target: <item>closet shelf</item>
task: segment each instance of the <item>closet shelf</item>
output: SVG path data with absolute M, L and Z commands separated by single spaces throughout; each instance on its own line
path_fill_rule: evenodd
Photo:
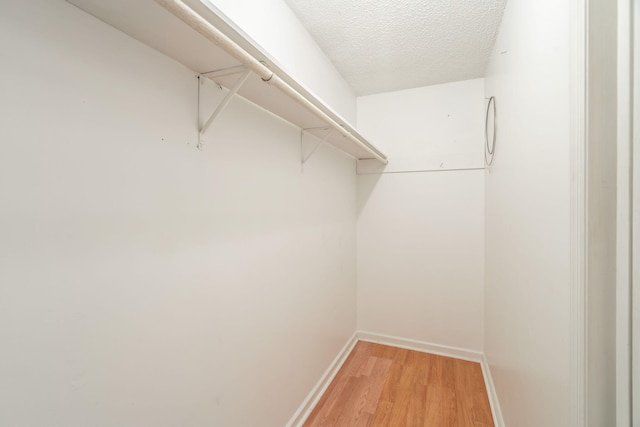
M 246 69 L 251 71 L 237 90 L 237 94 L 336 147 L 345 153 L 359 160 L 374 159 L 386 165 L 386 156 L 370 143 L 334 111 L 289 75 L 248 36 L 211 4 L 206 5 L 199 0 L 66 0 L 79 8 L 183 64 L 203 77 L 209 78 L 231 90 L 238 81 L 238 70 Z M 327 128 L 334 130 L 327 137 Z

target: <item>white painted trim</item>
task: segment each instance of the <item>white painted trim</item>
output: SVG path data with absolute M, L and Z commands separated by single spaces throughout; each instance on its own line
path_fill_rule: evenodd
M 483 353 L 478 351 L 425 342 L 404 338 L 386 335 L 363 331 L 357 331 L 356 333 L 358 340 L 393 346 L 406 349 L 455 358 L 458 359 L 476 362 L 480 363 L 482 359 Z
M 640 282 L 640 264 L 638 254 L 640 254 L 640 208 L 639 204 L 640 188 L 640 131 L 640 65 L 640 56 L 638 52 L 640 48 L 640 9 L 638 2 L 634 0 L 630 5 L 631 23 L 631 50 L 632 54 L 630 68 L 631 91 L 630 120 L 630 136 L 629 153 L 631 160 L 629 169 L 630 183 L 630 258 L 629 287 L 630 305 L 628 309 L 630 314 L 629 328 L 631 389 L 630 393 L 631 399 L 631 425 L 636 426 L 640 425 L 640 294 L 638 286 Z
M 570 365 L 570 427 L 585 427 L 587 420 L 587 299 L 586 285 L 587 281 L 586 234 L 587 215 L 586 168 L 586 156 L 587 120 L 586 116 L 587 94 L 586 86 L 587 78 L 586 56 L 587 48 L 587 0 L 573 0 L 571 4 L 571 55 L 570 59 L 571 73 L 570 174 L 570 338 L 571 342 Z
M 633 78 L 632 74 L 634 37 L 633 32 L 632 0 L 618 0 L 618 7 L 618 107 L 617 147 L 618 151 L 617 164 L 617 220 L 616 277 L 616 424 L 620 427 L 630 427 L 632 419 L 631 388 L 631 312 L 630 308 L 631 294 L 631 279 L 632 259 L 631 255 L 632 209 L 632 158 L 633 108 L 632 104 Z
M 326 370 L 318 382 L 313 388 L 307 397 L 303 402 L 299 408 L 286 425 L 286 427 L 299 427 L 304 423 L 330 384 L 358 341 L 357 332 L 354 332 Z
M 491 408 L 494 423 L 495 427 L 505 427 L 504 420 L 502 416 L 501 409 L 499 403 L 498 397 L 493 380 L 488 359 L 486 358 L 486 354 L 482 354 L 481 366 L 482 370 L 489 401 Z

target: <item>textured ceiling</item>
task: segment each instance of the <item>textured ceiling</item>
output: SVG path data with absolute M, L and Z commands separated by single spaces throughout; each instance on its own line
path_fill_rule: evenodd
M 332 62 L 358 95 L 363 95 L 482 77 L 491 52 L 502 16 L 506 0 L 285 0 Z

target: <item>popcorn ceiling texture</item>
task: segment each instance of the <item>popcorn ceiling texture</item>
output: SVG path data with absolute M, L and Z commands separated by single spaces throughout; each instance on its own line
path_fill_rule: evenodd
M 329 58 L 358 95 L 363 95 L 483 77 L 507 0 L 285 0 Z

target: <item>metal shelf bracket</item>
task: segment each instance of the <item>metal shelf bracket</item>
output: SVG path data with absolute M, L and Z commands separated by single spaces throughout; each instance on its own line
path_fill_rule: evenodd
M 300 139 L 301 149 L 301 164 L 304 165 L 315 152 L 320 145 L 326 141 L 329 136 L 333 133 L 333 129 L 326 127 L 320 128 L 313 128 L 301 129 Z M 306 152 L 303 139 L 304 133 L 311 130 L 323 130 L 328 131 L 322 139 L 318 138 L 318 142 L 307 152 Z
M 209 118 L 199 130 L 199 135 L 197 148 L 201 150 L 203 149 L 203 145 L 202 138 L 216 118 L 226 107 L 231 100 L 246 81 L 251 73 L 250 69 L 242 65 L 235 67 L 203 73 L 198 76 L 199 80 L 198 89 L 198 121 L 199 119 L 200 102 L 201 92 L 202 78 L 208 78 L 214 80 L 218 78 L 235 74 L 241 74 L 240 76 L 233 86 L 226 95 Z

